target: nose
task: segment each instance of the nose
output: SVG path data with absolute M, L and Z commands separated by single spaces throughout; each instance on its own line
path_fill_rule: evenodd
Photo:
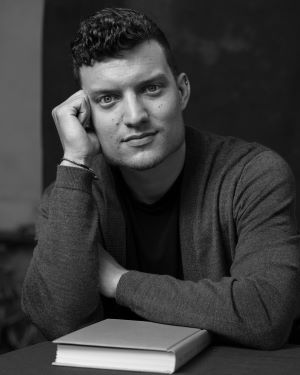
M 124 102 L 124 111 L 123 120 L 125 125 L 129 127 L 133 127 L 138 126 L 146 122 L 148 118 L 148 113 L 142 101 L 136 94 L 132 93 L 131 93 L 129 94 L 128 94 Z

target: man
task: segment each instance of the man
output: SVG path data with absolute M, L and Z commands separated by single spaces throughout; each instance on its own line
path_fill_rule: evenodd
M 294 180 L 285 162 L 275 153 L 260 145 L 201 132 L 185 126 L 182 114 L 190 97 L 190 83 L 185 73 L 178 73 L 170 48 L 163 34 L 152 21 L 136 11 L 125 9 L 105 9 L 83 22 L 72 45 L 74 69 L 82 88 L 53 110 L 53 116 L 64 150 L 63 160 L 58 167 L 56 182 L 44 193 L 37 228 L 38 243 L 24 283 L 23 294 L 23 308 L 49 340 L 87 324 L 108 317 L 149 320 L 161 323 L 207 328 L 220 339 L 252 347 L 267 349 L 277 348 L 286 343 L 297 312 L 299 280 L 299 240 L 294 212 Z

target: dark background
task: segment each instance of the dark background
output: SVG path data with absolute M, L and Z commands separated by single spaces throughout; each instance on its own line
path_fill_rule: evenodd
M 257 0 L 187 0 L 181 1 L 161 0 L 101 1 L 89 0 L 47 0 L 45 11 L 43 66 L 43 180 L 45 186 L 55 179 L 56 166 L 62 154 L 55 127 L 52 122 L 51 109 L 78 89 L 72 75 L 72 70 L 69 45 L 81 19 L 104 7 L 111 6 L 131 7 L 145 12 L 159 24 L 169 39 L 177 57 L 179 67 L 189 75 L 192 86 L 192 96 L 185 114 L 186 124 L 220 134 L 237 136 L 250 141 L 257 141 L 272 148 L 283 156 L 290 165 L 296 177 L 299 197 L 300 193 L 300 154 L 299 65 L 300 8 L 299 1 L 289 0 L 281 1 Z M 296 211 L 300 219 L 300 203 Z

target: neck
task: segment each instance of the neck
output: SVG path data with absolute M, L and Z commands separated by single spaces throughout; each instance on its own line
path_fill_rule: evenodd
M 158 200 L 165 194 L 175 181 L 179 175 L 183 167 L 185 158 L 185 142 L 177 151 L 172 154 L 160 164 L 157 166 L 148 170 L 141 171 L 130 169 L 121 168 L 121 172 L 124 179 L 136 198 L 137 199 L 142 202 L 150 204 Z

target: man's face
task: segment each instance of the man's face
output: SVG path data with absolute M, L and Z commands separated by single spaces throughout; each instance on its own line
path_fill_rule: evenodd
M 182 112 L 188 102 L 188 95 L 182 93 L 183 83 L 183 76 L 179 75 L 175 80 L 162 48 L 155 40 L 143 43 L 128 51 L 123 52 L 120 58 L 108 58 L 101 62 L 96 62 L 92 67 L 84 66 L 80 68 L 80 76 L 83 89 L 89 97 L 93 124 L 101 145 L 103 153 L 109 163 L 119 166 L 132 168 L 138 170 L 144 170 L 156 166 L 181 147 L 184 142 L 184 127 Z

